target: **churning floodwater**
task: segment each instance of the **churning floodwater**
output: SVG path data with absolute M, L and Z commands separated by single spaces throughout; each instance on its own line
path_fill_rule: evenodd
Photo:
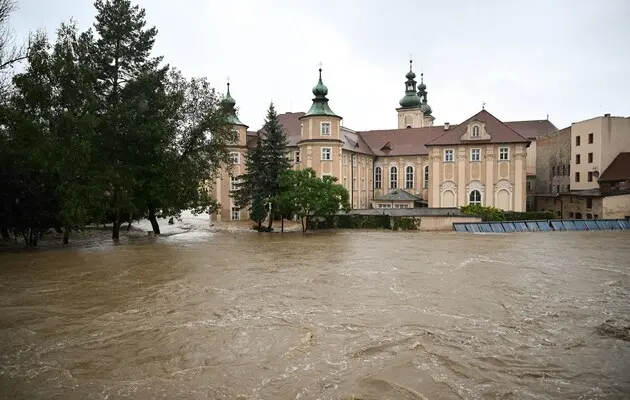
M 630 345 L 626 327 L 630 326 L 630 232 L 563 232 L 492 235 L 374 231 L 343 231 L 311 234 L 201 233 L 139 240 L 115 246 L 109 242 L 78 248 L 0 254 L 0 398 L 14 399 L 351 399 L 618 399 L 630 397 Z

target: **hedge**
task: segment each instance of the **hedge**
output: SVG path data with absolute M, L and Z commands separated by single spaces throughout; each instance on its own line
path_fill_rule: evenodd
M 545 211 L 526 212 L 504 211 L 494 207 L 477 205 L 467 205 L 469 206 L 460 207 L 460 211 L 465 214 L 474 215 L 481 217 L 483 221 L 512 221 L 535 220 L 548 220 L 556 218 L 553 212 Z
M 348 214 L 344 215 L 327 216 L 324 220 L 313 221 L 312 228 L 317 229 L 377 229 L 410 230 L 416 230 L 419 222 L 420 218 L 410 217 L 391 217 L 387 215 L 361 215 Z

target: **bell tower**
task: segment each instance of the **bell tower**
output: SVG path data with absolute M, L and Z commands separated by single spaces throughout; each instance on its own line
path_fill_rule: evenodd
M 332 111 L 328 103 L 328 88 L 323 84 L 321 63 L 320 63 L 318 83 L 313 87 L 312 92 L 314 96 L 310 109 L 301 117 L 302 131 L 301 137 L 298 143 L 303 167 L 312 168 L 316 172 L 318 177 L 333 176 L 339 179 L 341 174 L 342 149 L 343 143 L 340 129 L 342 117 Z
M 398 129 L 422 127 L 423 125 L 423 113 L 421 107 L 422 101 L 416 92 L 416 83 L 415 79 L 416 75 L 413 71 L 412 66 L 413 61 L 410 59 L 410 69 L 406 76 L 407 79 L 405 83 L 405 95 L 399 102 L 401 107 L 396 109 L 398 113 Z
M 421 73 L 421 81 L 418 87 L 418 97 L 420 97 L 422 102 L 421 107 L 423 114 L 423 126 L 433 126 L 434 119 L 435 119 L 432 115 L 432 110 L 430 106 L 427 101 L 427 96 L 426 85 L 423 81 L 423 73 Z

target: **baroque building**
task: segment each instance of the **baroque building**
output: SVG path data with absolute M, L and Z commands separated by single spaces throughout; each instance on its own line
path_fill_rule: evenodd
M 459 124 L 434 125 L 433 111 L 428 102 L 427 86 L 421 73 L 419 85 L 410 61 L 410 68 L 406 75 L 405 90 L 397 108 L 397 129 L 356 131 L 341 125 L 342 117 L 333 111 L 329 103 L 328 88 L 323 84 L 321 67 L 318 81 L 313 90 L 312 105 L 307 112 L 286 113 L 278 115 L 288 140 L 287 157 L 292 161 L 294 169 L 313 168 L 319 176 L 334 176 L 349 192 L 352 209 L 425 207 L 450 208 L 473 204 L 493 206 L 506 210 L 525 211 L 526 204 L 527 160 L 531 139 L 558 130 L 547 120 L 503 122 L 484 109 Z M 228 86 L 226 101 L 231 111 L 232 124 L 239 135 L 239 140 L 231 148 L 233 163 L 232 171 L 223 171 L 212 187 L 221 207 L 213 217 L 216 221 L 248 220 L 247 210 L 239 210 L 234 206 L 230 194 L 238 175 L 244 173 L 246 151 L 256 145 L 257 133 L 241 122 L 235 112 L 235 103 Z

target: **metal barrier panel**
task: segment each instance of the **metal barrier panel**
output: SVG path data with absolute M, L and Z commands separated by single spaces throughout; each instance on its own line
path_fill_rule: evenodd
M 564 226 L 562 221 L 551 221 L 551 225 L 554 231 L 562 231 L 566 230 Z
M 589 230 L 598 230 L 602 229 L 600 227 L 595 220 L 586 220 L 588 221 L 584 221 Z
M 619 224 L 618 220 L 610 220 L 609 222 L 608 220 L 609 229 L 616 230 L 620 230 L 621 228 L 619 225 Z
M 620 224 L 623 228 L 623 229 L 630 230 L 630 220 L 619 220 Z
M 486 223 L 481 223 L 478 225 L 481 231 L 482 232 L 487 233 L 491 233 L 493 232 L 491 227 L 490 224 Z
M 528 228 L 526 223 L 524 222 L 514 222 L 514 226 L 516 231 L 520 232 L 524 232 L 528 231 Z
M 577 220 L 573 221 L 575 226 L 577 230 L 581 230 L 583 231 L 588 230 L 588 227 L 585 221 L 580 220 Z
M 537 222 L 533 222 L 530 221 L 526 222 L 526 225 L 529 230 L 530 231 L 534 232 L 535 231 L 540 231 L 540 229 L 538 226 Z
M 471 224 L 466 224 L 466 227 L 469 232 L 478 233 L 480 232 L 478 224 L 474 223 L 469 223 Z
M 454 222 L 454 227 L 457 232 L 465 232 L 467 231 L 466 226 L 465 224 L 455 223 Z
M 517 230 L 512 222 L 503 222 L 502 225 L 505 232 L 510 232 L 508 233 L 514 232 Z
M 574 222 L 575 221 L 569 220 L 565 221 L 562 221 L 562 225 L 563 224 L 565 229 L 569 231 L 573 231 L 577 230 L 577 228 Z
M 608 230 L 608 223 L 607 225 L 606 221 L 601 220 L 597 220 L 595 221 L 598 226 L 600 230 Z
M 493 232 L 498 233 L 504 233 L 505 231 L 503 227 L 502 223 L 491 223 L 490 226 L 491 227 Z
M 540 230 L 543 231 L 552 231 L 552 229 L 548 221 L 537 221 L 537 225 Z

